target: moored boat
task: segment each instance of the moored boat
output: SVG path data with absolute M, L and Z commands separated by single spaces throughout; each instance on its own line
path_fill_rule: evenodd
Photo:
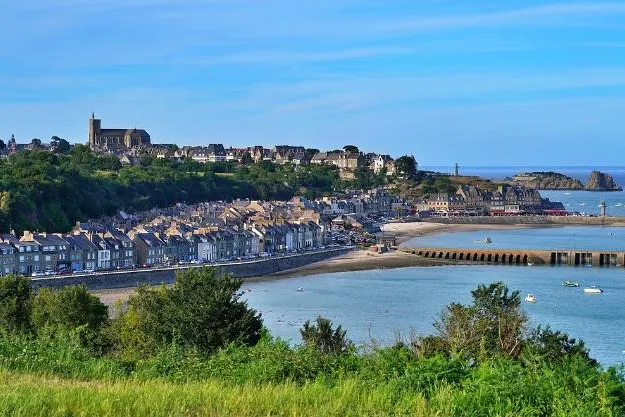
M 594 286 L 590 286 L 592 287 L 584 288 L 584 293 L 589 294 L 599 294 L 603 293 L 603 290 Z
M 577 282 L 569 280 L 566 280 L 562 282 L 562 285 L 566 287 L 579 287 L 579 284 Z
M 531 293 L 525 297 L 525 301 L 529 303 L 535 303 L 537 302 L 536 298 L 533 293 L 532 295 Z
M 476 243 L 480 243 L 491 244 L 492 242 L 491 238 L 489 237 L 485 237 L 484 239 L 476 240 L 473 241 Z

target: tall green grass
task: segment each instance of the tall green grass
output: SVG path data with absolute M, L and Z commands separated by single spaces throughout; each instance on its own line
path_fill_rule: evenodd
M 334 387 L 313 383 L 302 386 L 288 383 L 273 385 L 228 385 L 214 381 L 199 383 L 176 384 L 159 381 L 101 381 L 91 382 L 61 379 L 54 377 L 4 372 L 0 374 L 0 416 L 180 416 L 341 416 L 450 416 L 449 390 L 440 389 L 440 397 L 428 402 L 419 394 L 405 394 L 398 399 L 389 387 L 372 388 L 354 380 L 346 380 Z
M 126 362 L 114 357 L 96 357 L 70 336 L 58 335 L 50 338 L 0 337 L 0 416 L 177 416 L 393 416 L 625 416 L 625 387 L 622 374 L 613 369 L 606 371 L 590 364 L 580 356 L 571 356 L 558 363 L 551 363 L 538 357 L 529 357 L 522 361 L 496 357 L 474 366 L 462 360 L 439 356 L 423 358 L 404 348 L 387 348 L 359 354 L 325 355 L 309 349 L 290 347 L 284 343 L 266 338 L 254 347 L 230 347 L 208 357 L 173 345 L 148 360 Z

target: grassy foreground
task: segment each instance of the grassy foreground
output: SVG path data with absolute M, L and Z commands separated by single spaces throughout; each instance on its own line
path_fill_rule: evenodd
M 583 343 L 548 328 L 529 328 L 518 291 L 510 292 L 502 282 L 479 286 L 472 292 L 473 304 L 465 305 L 453 303 L 444 308 L 434 325 L 437 334 L 377 347 L 354 346 L 341 326 L 333 327 L 331 321 L 319 316 L 314 323 L 306 322 L 300 330 L 303 344 L 294 346 L 273 337 L 262 327 L 261 317 L 238 298 L 239 281 L 207 269 L 182 273 L 173 287 L 141 288 L 121 313 L 111 320 L 105 307 L 83 287 L 68 287 L 58 290 L 41 289 L 34 294 L 26 278 L 9 276 L 0 280 L 0 416 L 443 416 L 625 416 L 625 368 L 603 368 L 592 358 Z
M 259 416 L 377 416 L 401 415 L 420 416 L 450 416 L 449 389 L 442 388 L 427 404 L 421 395 L 406 395 L 398 399 L 390 388 L 369 388 L 354 380 L 344 381 L 334 388 L 317 383 L 300 386 L 286 383 L 275 385 L 255 386 L 251 385 L 229 386 L 214 381 L 179 384 L 156 381 L 92 381 L 66 380 L 55 377 L 2 371 L 0 375 L 0 416 L 223 416 L 227 415 L 244 417 Z

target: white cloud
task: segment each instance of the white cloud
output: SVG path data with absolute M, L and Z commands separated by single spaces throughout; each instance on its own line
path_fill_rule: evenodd
M 472 28 L 492 26 L 522 25 L 551 22 L 555 23 L 557 19 L 579 17 L 586 19 L 593 16 L 600 16 L 620 14 L 625 14 L 625 2 L 598 2 L 558 3 L 524 8 L 503 10 L 501 11 L 438 17 L 429 16 L 393 21 L 379 25 L 378 29 L 409 31 L 415 30 L 419 31 L 457 29 Z M 557 21 L 561 23 L 569 23 L 566 21 Z

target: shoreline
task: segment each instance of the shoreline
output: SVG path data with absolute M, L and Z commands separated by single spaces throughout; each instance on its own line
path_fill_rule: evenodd
M 295 277 L 344 272 L 352 272 L 376 269 L 393 269 L 413 267 L 428 267 L 469 264 L 458 260 L 432 259 L 417 257 L 410 254 L 395 250 L 380 254 L 363 249 L 356 249 L 344 255 L 322 261 L 312 263 L 301 267 L 263 276 L 243 278 L 243 282 L 267 282 Z M 549 227 L 553 225 L 498 225 L 486 224 L 482 225 L 472 224 L 447 224 L 427 222 L 414 222 L 410 223 L 388 223 L 383 226 L 383 231 L 395 234 L 399 246 L 412 238 L 436 233 L 472 230 L 486 230 L 509 229 L 536 227 Z M 105 304 L 110 306 L 120 300 L 125 300 L 136 291 L 136 287 L 95 290 L 90 292 L 99 297 Z
M 412 222 L 408 223 L 388 223 L 382 226 L 382 232 L 394 234 L 396 238 L 397 245 L 400 246 L 413 238 L 439 233 L 448 232 L 448 233 L 468 231 L 493 230 L 518 229 L 561 227 L 565 225 L 557 224 L 461 224 L 447 223 L 425 222 Z
M 455 260 L 436 259 L 419 257 L 396 250 L 380 254 L 363 249 L 356 249 L 346 254 L 293 269 L 262 276 L 243 278 L 243 282 L 267 282 L 297 277 L 345 272 L 353 272 L 377 269 L 393 269 L 413 267 L 431 267 L 453 265 L 476 265 L 476 262 L 466 262 Z M 382 228 L 384 233 L 391 233 L 395 235 L 398 247 L 404 244 L 412 238 L 445 232 L 449 233 L 480 230 L 496 230 L 563 227 L 568 225 L 561 224 L 449 224 L 430 222 L 412 222 L 408 223 L 386 223 Z M 109 306 L 120 300 L 125 300 L 135 291 L 136 287 L 96 290 L 90 291 L 100 299 Z M 625 226 L 622 222 L 608 226 Z M 577 225 L 591 227 L 596 225 Z

